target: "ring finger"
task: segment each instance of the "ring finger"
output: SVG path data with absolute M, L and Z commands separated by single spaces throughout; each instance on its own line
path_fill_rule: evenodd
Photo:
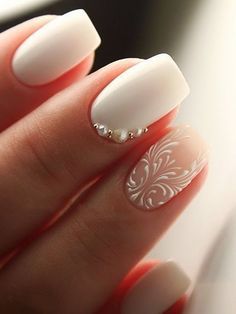
M 4 310 L 12 310 L 13 314 L 17 304 L 21 304 L 23 310 L 29 308 L 34 312 L 46 313 L 94 313 L 105 301 L 125 275 L 143 256 L 161 236 L 181 212 L 198 191 L 206 174 L 207 156 L 207 149 L 206 145 L 196 132 L 189 127 L 181 126 L 168 131 L 162 138 L 158 139 L 154 136 L 130 153 L 105 177 L 98 184 L 85 194 L 79 202 L 63 218 L 27 249 L 2 271 L 0 278 L 0 304 Z M 123 313 L 160 313 L 161 302 L 153 304 L 146 300 L 142 303 L 139 299 L 134 303 L 135 295 L 141 295 L 139 290 L 128 299 Z M 148 306 L 150 311 L 145 311 L 144 304 Z M 8 301 L 7 295 L 11 295 L 11 302 Z M 154 296 L 155 291 L 150 291 L 151 296 Z

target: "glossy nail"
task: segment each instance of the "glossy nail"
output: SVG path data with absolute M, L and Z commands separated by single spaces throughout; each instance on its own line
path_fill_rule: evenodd
M 131 289 L 128 293 L 123 302 L 122 307 L 121 314 L 161 314 L 173 305 L 186 292 L 189 287 L 191 282 L 189 278 L 181 268 L 173 261 L 167 261 L 169 262 L 162 263 L 158 265 L 148 272 L 142 277 L 138 281 Z
M 189 92 L 189 88 L 185 80 L 183 75 L 176 64 L 170 56 L 166 54 L 160 54 L 149 59 L 142 61 L 124 72 L 112 81 L 98 96 L 92 105 L 91 112 L 91 119 L 100 136 L 108 137 L 118 143 L 122 143 L 126 141 L 130 138 L 135 138 L 140 136 L 147 131 L 147 127 L 165 115 L 182 102 Z
M 206 144 L 194 130 L 188 126 L 182 126 L 175 128 L 148 149 L 148 151 L 144 154 L 128 176 L 125 188 L 127 197 L 135 207 L 145 210 L 150 210 L 158 208 L 167 202 L 189 185 L 194 178 L 203 168 L 207 163 L 207 159 L 208 149 Z
M 98 47 L 101 41 L 99 36 L 95 28 L 90 19 L 84 10 L 79 9 L 57 17 L 27 38 L 15 52 L 12 62 L 12 68 L 14 73 L 18 80 L 29 85 L 40 85 L 48 83 L 56 79 L 71 69 L 78 64 Z

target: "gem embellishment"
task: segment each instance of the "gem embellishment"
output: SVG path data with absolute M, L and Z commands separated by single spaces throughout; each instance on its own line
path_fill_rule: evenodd
M 133 130 L 131 131 L 133 135 L 133 137 L 138 137 L 142 135 L 143 133 L 143 129 L 139 128 L 135 130 Z
M 97 129 L 97 132 L 100 136 L 105 137 L 108 135 L 109 131 L 108 127 L 104 125 L 99 124 L 99 125 L 97 124 L 93 126 Z
M 129 136 L 129 134 L 128 130 L 124 129 L 117 129 L 112 132 L 111 139 L 118 143 L 121 143 L 126 142 Z
M 139 137 L 143 134 L 147 132 L 148 130 L 147 128 L 141 129 L 143 128 L 138 128 L 133 130 L 121 129 L 117 129 L 113 130 L 109 129 L 109 127 L 105 125 L 97 123 L 96 123 L 93 125 L 99 135 L 103 137 L 106 137 L 112 140 L 117 143 L 123 143 L 127 141 L 129 139 L 133 139 Z

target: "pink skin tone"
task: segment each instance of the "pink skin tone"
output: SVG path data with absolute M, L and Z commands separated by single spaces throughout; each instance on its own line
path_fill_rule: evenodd
M 136 269 L 127 277 L 132 269 L 164 233 L 197 193 L 202 185 L 207 173 L 206 162 L 181 192 L 166 201 L 160 208 L 147 212 L 132 202 L 126 189 L 127 180 L 133 168 L 150 147 L 172 130 L 167 127 L 176 114 L 175 109 L 151 126 L 148 133 L 139 138 L 120 145 L 112 143 L 97 135 L 89 119 L 90 106 L 93 100 L 108 83 L 128 68 L 140 61 L 136 59 L 129 59 L 116 62 L 86 77 L 93 61 L 92 54 L 68 73 L 47 85 L 36 87 L 30 87 L 20 83 L 13 74 L 9 63 L 16 48 L 32 33 L 54 17 L 40 17 L 32 20 L 0 34 L 0 69 L 1 73 L 0 84 L 0 129 L 4 130 L 0 139 L 0 227 L 2 236 L 0 240 L 0 251 L 2 258 L 2 268 L 0 272 L 0 312 L 12 314 L 21 312 L 30 313 L 119 313 L 123 298 L 126 294 L 128 289 L 156 263 Z M 89 182 L 99 176 L 103 177 L 77 201 L 71 205 L 71 199 Z M 64 209 L 67 203 L 71 210 L 45 231 L 45 226 L 55 213 Z M 190 150 L 194 154 L 202 149 L 203 145 L 193 137 Z M 10 260 L 5 256 L 18 249 L 18 254 L 12 254 Z M 181 157 L 175 150 L 176 160 L 183 162 Z M 176 313 L 176 305 L 168 313 Z M 57 91 L 62 91 L 50 99 Z

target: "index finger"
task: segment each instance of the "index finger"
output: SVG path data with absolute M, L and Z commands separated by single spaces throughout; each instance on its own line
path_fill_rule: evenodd
M 84 76 L 88 73 L 93 63 L 93 55 L 94 51 L 100 43 L 100 39 L 91 21 L 84 10 L 77 10 L 68 13 L 62 16 L 41 16 L 28 21 L 6 31 L 0 34 L 0 112 L 0 131 L 4 129 L 35 108 L 51 96 Z

